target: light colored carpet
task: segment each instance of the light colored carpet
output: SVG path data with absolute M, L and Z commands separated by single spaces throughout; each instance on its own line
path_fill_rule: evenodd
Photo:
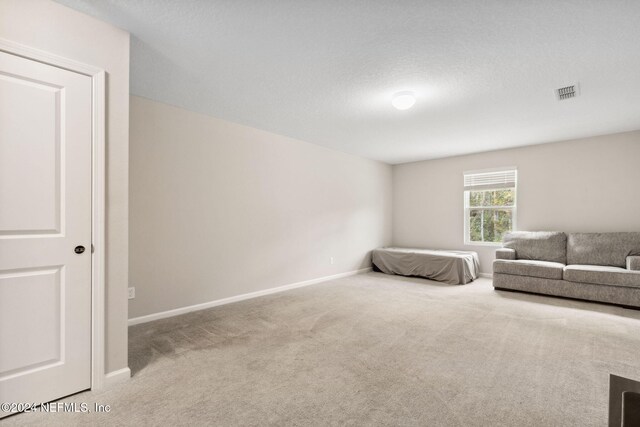
M 66 402 L 97 402 L 113 406 L 109 414 L 21 414 L 4 421 L 8 425 L 46 424 L 83 425 L 268 425 L 537 426 L 606 426 L 609 372 L 638 379 L 640 375 L 640 311 L 610 306 L 493 290 L 487 278 L 465 286 L 451 286 L 420 279 L 369 273 L 137 326 L 130 328 L 130 366 L 135 374 L 129 382 L 101 392 L 86 392 L 67 398 Z

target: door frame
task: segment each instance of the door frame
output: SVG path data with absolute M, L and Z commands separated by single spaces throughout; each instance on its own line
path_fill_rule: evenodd
M 91 197 L 92 203 L 91 211 L 92 235 L 91 242 L 92 246 L 91 255 L 91 320 L 91 390 L 103 389 L 105 382 L 105 215 L 106 201 L 105 197 L 106 171 L 105 131 L 106 113 L 106 74 L 105 70 L 14 42 L 0 37 L 0 51 L 67 70 L 90 77 L 92 81 L 92 185 Z

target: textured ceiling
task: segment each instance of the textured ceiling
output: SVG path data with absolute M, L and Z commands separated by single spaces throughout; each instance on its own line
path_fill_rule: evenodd
M 388 163 L 398 163 L 631 130 L 640 128 L 640 1 L 594 0 L 481 0 L 401 1 L 385 0 L 254 0 L 57 0 L 62 3 L 132 32 L 131 90 L 133 94 Z M 412 110 L 396 111 L 390 103 L 392 93 L 408 89 L 417 92 L 418 101 Z M 579 81 L 581 96 L 558 103 L 553 89 Z

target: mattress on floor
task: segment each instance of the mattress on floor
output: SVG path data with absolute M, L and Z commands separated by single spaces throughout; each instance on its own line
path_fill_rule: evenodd
M 387 247 L 375 249 L 372 254 L 373 264 L 381 271 L 388 274 L 395 274 L 407 276 L 418 276 L 450 284 L 467 284 L 478 277 L 479 264 L 477 252 L 461 251 L 416 249 L 408 248 Z

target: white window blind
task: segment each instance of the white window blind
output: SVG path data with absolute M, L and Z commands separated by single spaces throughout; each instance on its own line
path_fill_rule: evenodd
M 494 189 L 515 188 L 517 179 L 517 169 L 505 169 L 505 170 L 481 172 L 464 172 L 464 190 L 466 191 L 488 189 Z

